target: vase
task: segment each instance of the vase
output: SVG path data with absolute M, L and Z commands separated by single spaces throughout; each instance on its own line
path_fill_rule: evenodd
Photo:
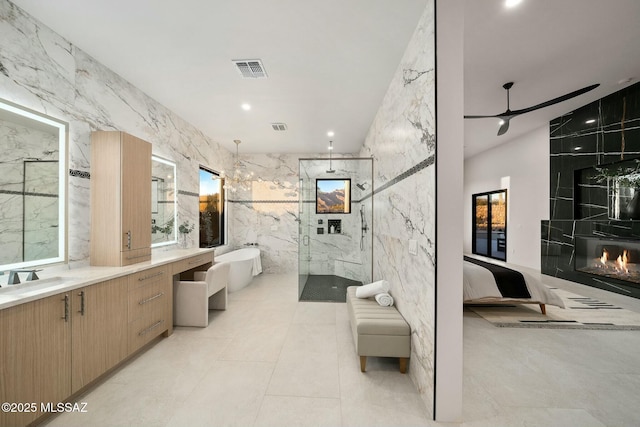
M 188 247 L 187 234 L 185 233 L 181 233 L 180 246 L 181 248 L 185 249 Z

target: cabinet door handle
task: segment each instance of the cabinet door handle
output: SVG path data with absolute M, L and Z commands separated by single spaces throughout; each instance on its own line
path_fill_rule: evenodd
M 155 277 L 162 276 L 164 273 L 164 271 L 160 271 L 160 272 L 142 277 L 138 278 L 138 282 L 139 280 L 141 282 Z
M 83 316 L 85 315 L 85 291 L 82 291 L 77 295 L 81 297 L 81 301 L 79 313 Z
M 164 321 L 165 320 L 159 320 L 159 321 L 155 323 L 149 327 L 139 332 L 139 336 L 143 336 L 145 335 L 157 327 L 161 325 Z
M 69 320 L 69 295 L 67 294 L 65 294 L 64 298 L 61 300 L 64 301 L 64 316 L 61 318 L 66 322 L 70 321 Z
M 125 258 L 128 260 L 139 258 L 148 257 L 151 255 L 147 253 L 147 254 L 140 255 L 134 256 L 130 256 Z
M 163 296 L 164 294 L 164 292 L 162 292 L 149 298 L 143 300 L 139 302 L 139 305 L 143 305 L 156 299 Z
M 132 246 L 131 242 L 132 240 L 132 234 L 130 230 L 125 233 L 126 239 L 126 244 L 125 246 L 130 250 Z

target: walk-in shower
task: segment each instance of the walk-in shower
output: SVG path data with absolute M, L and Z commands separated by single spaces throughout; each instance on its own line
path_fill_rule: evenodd
M 373 165 L 373 158 L 333 158 L 319 159 L 300 159 L 299 166 L 300 194 L 299 205 L 299 300 L 312 301 L 328 301 L 345 302 L 346 287 L 370 282 L 372 278 L 372 259 Z

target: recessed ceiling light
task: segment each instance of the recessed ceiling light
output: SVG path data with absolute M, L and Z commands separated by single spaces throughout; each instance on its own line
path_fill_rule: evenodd
M 327 134 L 328 137 L 332 137 L 334 136 L 334 132 L 332 131 L 328 131 Z
M 594 119 L 588 119 L 590 120 L 586 120 L 585 123 L 586 124 L 591 124 L 596 122 L 596 120 Z
M 251 109 L 251 105 L 247 103 L 243 103 L 241 106 L 242 109 L 246 111 L 252 110 Z
M 510 8 L 514 7 L 521 3 L 523 1 L 521 0 L 506 0 L 505 3 L 505 7 Z
M 578 151 L 582 149 L 582 147 L 580 146 L 578 146 L 573 148 L 575 149 L 573 150 Z
M 625 84 L 630 82 L 634 80 L 634 79 L 630 77 L 631 78 L 625 78 L 618 81 L 618 84 Z

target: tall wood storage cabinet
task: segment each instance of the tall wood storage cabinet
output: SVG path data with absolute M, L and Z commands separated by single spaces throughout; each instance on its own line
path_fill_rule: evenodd
M 98 131 L 91 134 L 91 265 L 108 266 L 123 266 L 150 260 L 151 252 L 151 144 L 126 133 L 118 131 Z

